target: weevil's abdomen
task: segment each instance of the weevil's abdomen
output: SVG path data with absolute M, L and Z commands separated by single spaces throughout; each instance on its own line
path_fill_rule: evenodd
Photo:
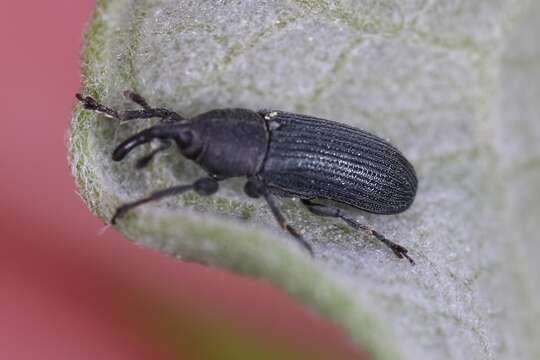
M 368 212 L 380 214 L 394 214 L 406 210 L 413 202 L 417 189 L 417 178 L 413 167 L 405 157 L 393 146 L 379 137 L 362 130 L 331 121 L 295 114 L 279 112 L 268 112 L 266 116 L 270 132 L 269 148 L 261 176 L 276 193 L 284 193 L 301 197 L 326 199 L 350 205 Z

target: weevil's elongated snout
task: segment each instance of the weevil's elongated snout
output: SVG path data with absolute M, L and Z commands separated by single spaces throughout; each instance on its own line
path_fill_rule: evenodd
M 130 137 L 116 147 L 112 155 L 112 159 L 115 161 L 122 161 L 127 155 L 130 152 L 135 148 L 146 143 L 148 143 L 155 139 L 168 140 L 173 140 L 181 146 L 187 146 L 186 142 L 190 138 L 186 134 L 188 124 L 176 124 L 174 125 L 158 125 L 144 130 Z
M 116 147 L 112 155 L 112 159 L 115 161 L 120 161 L 125 158 L 128 153 L 136 147 L 149 142 L 156 137 L 152 133 L 152 128 L 143 131 L 134 135 L 126 140 Z

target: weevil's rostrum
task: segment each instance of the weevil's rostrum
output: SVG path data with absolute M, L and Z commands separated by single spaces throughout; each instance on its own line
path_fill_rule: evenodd
M 406 258 L 414 264 L 407 249 L 391 241 L 370 227 L 359 222 L 341 208 L 316 202 L 321 199 L 349 205 L 368 212 L 380 214 L 395 214 L 405 210 L 413 203 L 417 188 L 417 179 L 413 167 L 395 147 L 371 133 L 335 122 L 303 115 L 276 111 L 256 111 L 235 108 L 212 110 L 188 119 L 173 111 L 161 108 L 153 108 L 139 95 L 129 91 L 124 94 L 143 109 L 119 111 L 98 103 L 94 98 L 76 95 L 86 109 L 102 113 L 111 118 L 124 121 L 138 119 L 161 118 L 161 123 L 134 134 L 117 146 L 112 155 L 113 161 L 121 161 L 134 149 L 143 144 L 155 141 L 163 142 L 160 147 L 139 159 L 136 168 L 141 168 L 148 164 L 154 155 L 167 148 L 171 142 L 176 144 L 180 154 L 196 163 L 206 172 L 205 176 L 191 184 L 184 184 L 157 191 L 144 198 L 127 203 L 119 207 L 111 220 L 113 224 L 130 210 L 143 204 L 189 191 L 193 191 L 202 196 L 210 196 L 219 190 L 219 182 L 234 177 L 242 177 L 246 179 L 244 190 L 247 195 L 254 198 L 264 198 L 279 225 L 288 232 L 313 255 L 312 246 L 284 218 L 275 200 L 274 196 L 297 196 L 310 212 L 320 216 L 338 218 L 354 229 L 364 231 L 375 237 L 391 249 L 398 258 Z
M 417 188 L 417 179 L 414 169 L 407 159 L 393 146 L 379 137 L 362 130 L 331 121 L 303 115 L 274 111 L 271 120 L 270 142 L 267 157 L 262 174 L 268 185 L 303 198 L 313 199 L 322 198 L 344 203 L 371 213 L 384 214 L 396 214 L 404 211 L 413 203 Z

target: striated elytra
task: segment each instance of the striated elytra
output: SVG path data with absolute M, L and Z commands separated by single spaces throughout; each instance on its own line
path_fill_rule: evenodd
M 366 231 L 384 243 L 400 258 L 406 258 L 413 264 L 407 249 L 391 241 L 367 225 L 361 224 L 340 208 L 315 202 L 316 199 L 345 204 L 371 213 L 382 214 L 395 214 L 405 211 L 413 202 L 417 189 L 417 178 L 413 166 L 393 145 L 371 133 L 335 122 L 308 116 L 278 111 L 253 111 L 245 109 L 225 109 L 213 110 L 188 119 L 168 109 L 150 107 L 140 95 L 126 90 L 125 95 L 140 106 L 141 110 L 118 111 L 99 103 L 90 96 L 76 95 L 86 109 L 102 113 L 111 118 L 122 120 L 161 118 L 161 122 L 132 136 L 117 146 L 112 155 L 113 160 L 120 161 L 132 150 L 140 145 L 156 140 L 161 141 L 162 145 L 138 161 L 137 167 L 142 168 L 158 153 L 174 142 L 182 155 L 198 164 L 208 175 L 191 184 L 181 185 L 157 191 L 144 198 L 120 206 L 111 220 L 113 224 L 130 209 L 146 203 L 192 190 L 203 196 L 209 196 L 218 191 L 220 181 L 234 177 L 243 177 L 247 179 L 244 189 L 247 195 L 254 198 L 264 197 L 280 227 L 287 231 L 313 255 L 312 247 L 298 232 L 287 223 L 276 204 L 274 196 L 297 196 L 312 213 L 321 216 L 340 218 L 353 229 Z

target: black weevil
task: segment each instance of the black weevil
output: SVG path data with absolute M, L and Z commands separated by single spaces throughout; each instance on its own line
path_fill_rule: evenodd
M 303 115 L 277 111 L 254 111 L 237 108 L 213 110 L 188 119 L 168 109 L 150 107 L 140 95 L 126 90 L 125 95 L 143 109 L 141 110 L 117 111 L 101 104 L 89 96 L 75 95 L 86 109 L 102 113 L 111 118 L 122 120 L 161 118 L 161 122 L 132 136 L 117 146 L 112 155 L 113 161 L 120 161 L 134 148 L 158 138 L 164 144 L 137 162 L 138 167 L 144 167 L 155 154 L 174 142 L 183 156 L 195 162 L 209 174 L 191 184 L 176 186 L 155 192 L 144 198 L 119 207 L 111 220 L 113 224 L 129 210 L 142 204 L 192 190 L 205 197 L 217 193 L 219 181 L 233 177 L 246 177 L 245 192 L 249 197 L 265 199 L 278 223 L 312 254 L 312 249 L 302 236 L 287 223 L 276 204 L 274 196 L 297 196 L 312 213 L 320 216 L 340 218 L 353 229 L 365 231 L 377 238 L 392 250 L 396 256 L 414 262 L 407 254 L 407 249 L 387 239 L 369 226 L 359 223 L 340 208 L 314 202 L 317 198 L 344 204 L 375 214 L 395 214 L 405 211 L 413 202 L 417 189 L 417 180 L 414 168 L 404 156 L 392 145 L 371 133 L 335 122 Z

